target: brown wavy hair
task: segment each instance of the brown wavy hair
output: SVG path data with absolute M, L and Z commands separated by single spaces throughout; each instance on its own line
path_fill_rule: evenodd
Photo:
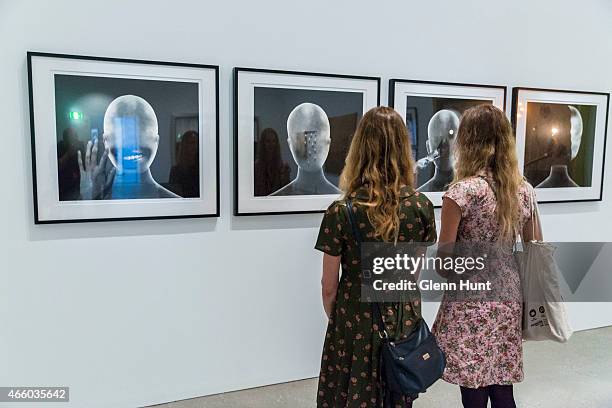
M 385 241 L 397 241 L 400 219 L 400 191 L 403 186 L 414 187 L 414 162 L 407 128 L 400 115 L 390 107 L 377 107 L 368 111 L 361 120 L 353 137 L 340 179 L 340 186 L 346 197 L 355 197 L 353 202 L 365 206 L 368 218 L 374 229 L 374 236 Z M 367 197 L 353 194 L 363 187 L 367 192 Z
M 492 174 L 496 202 L 496 214 L 500 229 L 500 240 L 513 239 L 519 218 L 519 189 L 522 183 L 522 177 L 519 171 L 514 137 L 511 124 L 502 110 L 492 105 L 480 105 L 466 110 L 462 116 L 455 143 L 455 182 L 474 176 L 485 170 L 490 170 Z

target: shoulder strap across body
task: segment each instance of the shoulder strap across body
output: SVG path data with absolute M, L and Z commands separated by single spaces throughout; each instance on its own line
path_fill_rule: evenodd
M 361 246 L 362 238 L 354 216 L 354 207 L 351 199 L 347 198 L 346 203 L 347 214 L 352 233 L 355 240 L 361 257 Z M 379 336 L 382 338 L 388 338 L 388 334 L 385 329 L 385 324 L 379 302 L 373 302 L 373 316 L 379 328 Z M 367 284 L 371 283 L 372 279 L 371 273 L 363 273 L 363 267 L 362 270 L 362 281 Z

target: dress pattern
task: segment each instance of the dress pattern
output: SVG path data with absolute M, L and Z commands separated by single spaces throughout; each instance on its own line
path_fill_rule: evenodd
M 471 299 L 460 301 L 453 301 L 445 294 L 432 330 L 447 358 L 447 365 L 443 378 L 447 382 L 470 388 L 478 388 L 496 384 L 506 385 L 522 381 L 523 375 L 521 318 L 522 314 L 522 298 L 518 268 L 512 253 L 512 243 L 508 242 L 499 249 L 499 254 L 488 267 L 494 270 L 496 278 L 502 283 L 503 297 L 481 301 Z M 483 173 L 478 176 L 463 180 L 451 186 L 443 197 L 452 200 L 460 207 L 462 215 L 457 234 L 457 242 L 496 243 L 500 234 L 500 227 L 496 218 L 496 199 L 492 188 L 493 182 L 488 173 Z M 524 181 L 519 191 L 520 219 L 520 229 L 531 218 L 530 201 L 532 187 Z
M 371 304 L 360 300 L 361 286 L 360 254 L 347 217 L 346 200 L 338 200 L 327 209 L 323 218 L 315 248 L 333 256 L 341 256 L 342 271 L 337 292 L 336 304 L 328 323 L 322 356 L 318 388 L 317 408 L 357 408 L 382 407 L 381 384 L 378 370 L 381 340 L 378 334 L 378 325 L 373 322 L 373 309 Z M 416 242 L 433 243 L 437 239 L 433 205 L 424 195 L 406 187 L 401 190 L 400 225 L 398 240 L 402 242 Z M 421 317 L 420 298 L 416 297 L 409 302 L 380 304 L 385 321 L 385 328 L 391 337 L 406 338 Z M 353 208 L 356 222 L 364 241 L 374 241 L 373 229 L 362 206 L 355 204 Z M 396 406 L 410 402 L 408 398 L 403 398 Z M 361 189 L 356 196 L 365 192 Z

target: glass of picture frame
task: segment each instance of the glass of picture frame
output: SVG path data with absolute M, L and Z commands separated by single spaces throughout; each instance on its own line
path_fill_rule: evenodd
M 538 202 L 597 201 L 602 200 L 607 127 L 610 98 L 610 93 L 574 91 L 518 87 L 513 89 L 512 119 L 516 134 L 519 166 L 524 176 L 536 189 Z
M 219 67 L 210 65 L 191 64 L 29 52 L 27 56 L 29 85 L 35 224 L 193 217 L 213 217 L 219 215 L 218 116 L 218 89 Z
M 235 108 L 234 168 L 235 180 L 235 215 L 253 215 L 321 212 L 340 196 L 339 179 L 353 134 L 363 113 L 380 104 L 380 78 L 374 77 L 247 68 L 234 68 Z

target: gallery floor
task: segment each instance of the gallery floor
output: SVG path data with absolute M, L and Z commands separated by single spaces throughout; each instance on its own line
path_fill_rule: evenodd
M 526 380 L 515 388 L 518 408 L 612 408 L 612 349 L 612 327 L 577 332 L 568 344 L 562 345 L 549 342 L 541 343 L 528 342 L 525 347 L 525 366 Z M 308 408 L 315 407 L 316 379 L 311 379 L 272 386 L 175 402 L 154 406 L 158 408 Z M 455 386 L 440 381 L 426 394 L 421 396 L 415 404 L 415 408 L 449 408 L 460 407 L 459 393 Z

